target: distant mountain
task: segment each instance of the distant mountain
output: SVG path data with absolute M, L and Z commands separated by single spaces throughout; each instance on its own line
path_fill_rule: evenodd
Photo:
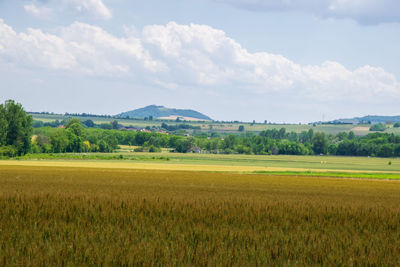
M 334 120 L 329 122 L 334 124 L 338 123 L 353 124 L 358 124 L 369 123 L 373 124 L 380 123 L 393 122 L 391 123 L 400 122 L 400 116 L 382 116 L 372 115 L 368 115 L 368 116 L 343 119 Z
M 143 108 L 136 109 L 131 111 L 121 113 L 115 116 L 121 117 L 138 118 L 143 118 L 152 116 L 154 118 L 173 119 L 180 118 L 184 120 L 212 120 L 211 118 L 201 113 L 194 110 L 186 109 L 179 109 L 169 108 L 162 106 L 151 105 Z

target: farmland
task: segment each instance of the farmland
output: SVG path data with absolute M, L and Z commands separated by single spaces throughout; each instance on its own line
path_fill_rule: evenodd
M 122 129 L 117 121 L 95 125 L 93 121 L 70 120 L 32 128 L 32 118 L 24 114 L 21 105 L 7 100 L 2 111 L 4 128 L 0 156 L 0 266 L 17 265 L 139 265 L 143 266 L 184 265 L 235 265 L 239 266 L 276 265 L 399 265 L 400 231 L 399 227 L 400 209 L 400 136 L 384 133 L 375 133 L 360 137 L 351 132 L 333 135 L 309 130 L 303 127 L 325 127 L 328 132 L 352 125 L 322 125 L 318 126 L 292 125 L 302 132 L 298 135 L 295 128 L 263 131 L 256 135 L 247 133 L 249 127 L 275 127 L 269 124 L 248 124 L 238 129 L 239 135 L 227 134 L 232 124 L 219 124 L 224 134 L 201 133 L 194 137 L 187 134 L 184 129 L 212 131 L 217 123 L 193 127 L 166 125 L 137 130 Z M 357 126 L 357 131 L 365 131 L 365 126 Z
M 341 132 L 347 132 L 352 131 L 357 135 L 362 136 L 368 134 L 370 125 L 363 125 L 339 124 L 335 125 L 325 124 L 321 125 L 293 124 L 268 124 L 260 123 L 238 122 L 208 122 L 182 121 L 178 122 L 174 121 L 162 120 L 146 121 L 139 119 L 132 119 L 97 117 L 74 116 L 70 115 L 66 116 L 62 115 L 40 114 L 32 114 L 34 120 L 37 120 L 45 122 L 52 122 L 56 120 L 62 121 L 62 120 L 75 117 L 83 121 L 88 120 L 93 120 L 94 123 L 98 124 L 105 123 L 109 123 L 110 121 L 117 120 L 120 125 L 127 126 L 133 126 L 141 128 L 150 127 L 160 127 L 163 122 L 171 124 L 186 124 L 194 126 L 200 126 L 201 132 L 232 133 L 238 133 L 238 129 L 240 125 L 243 125 L 246 132 L 258 133 L 264 130 L 278 129 L 285 128 L 287 132 L 294 132 L 298 133 L 312 129 L 316 132 L 323 132 L 327 134 L 332 134 L 334 135 Z M 400 129 L 391 127 L 384 132 L 400 134 Z
M 393 181 L 361 180 L 262 174 L 243 174 L 235 172 L 212 172 L 102 168 L 31 166 L 10 166 L 2 162 L 0 174 L 0 265 L 99 265 L 103 264 L 184 265 L 234 265 L 279 264 L 299 265 L 320 264 L 350 265 L 371 264 L 399 264 L 400 229 L 398 223 L 400 219 L 400 182 Z
M 49 166 L 90 167 L 96 168 L 101 167 L 130 169 L 128 168 L 141 169 L 178 170 L 193 170 L 233 172 L 275 171 L 290 171 L 301 172 L 310 171 L 319 172 L 376 173 L 400 173 L 400 158 L 352 157 L 322 156 L 267 155 L 207 154 L 185 153 L 172 153 L 165 151 L 160 153 L 133 152 L 105 153 L 74 153 L 48 154 L 31 154 L 18 158 L 18 160 L 6 160 L 0 161 L 0 165 L 35 166 Z M 126 151 L 126 145 L 121 151 Z

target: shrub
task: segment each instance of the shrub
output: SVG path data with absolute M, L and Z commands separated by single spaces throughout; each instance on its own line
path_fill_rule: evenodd
M 134 152 L 143 152 L 144 151 L 143 147 L 138 147 L 134 149 Z
M 386 127 L 384 124 L 380 123 L 376 124 L 375 124 L 370 127 L 370 131 L 385 131 Z
M 12 146 L 2 146 L 4 147 L 0 147 L 0 156 L 5 157 L 15 157 L 17 154 L 17 150 Z
M 149 148 L 149 152 L 153 152 L 151 153 L 156 152 L 161 152 L 161 149 L 160 148 L 153 145 L 152 144 Z

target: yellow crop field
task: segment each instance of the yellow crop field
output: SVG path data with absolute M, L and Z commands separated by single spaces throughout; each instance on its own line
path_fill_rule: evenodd
M 229 172 L 208 172 L 94 167 L 90 168 L 59 166 L 14 166 L 2 164 L 0 168 L 0 265 L 219 265 L 232 265 L 243 266 L 268 265 L 400 265 L 400 181 L 359 180 L 328 178 L 241 174 Z
M 118 161 L 99 161 L 77 160 L 27 160 L 19 161 L 12 160 L 8 161 L 0 161 L 0 166 L 23 166 L 46 167 L 66 167 L 89 168 L 125 169 L 150 170 L 202 171 L 209 172 L 236 172 L 241 173 L 264 172 L 283 172 L 287 171 L 294 172 L 305 172 L 309 171 L 320 172 L 328 172 L 333 170 L 327 169 L 310 168 L 290 167 L 269 167 L 246 165 L 226 165 L 204 164 L 174 163 L 154 162 L 150 163 L 144 162 Z M 365 170 L 333 169 L 337 172 L 344 173 L 365 173 Z M 368 173 L 387 173 L 387 171 L 383 171 L 369 170 Z M 391 173 L 400 173 L 399 171 L 391 171 Z

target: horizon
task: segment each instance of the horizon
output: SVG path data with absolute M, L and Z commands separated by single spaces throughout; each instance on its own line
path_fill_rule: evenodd
M 172 107 L 168 107 L 164 105 L 151 104 L 151 105 L 146 106 L 134 109 L 127 111 L 123 111 L 116 114 L 91 113 L 85 112 L 78 112 L 80 113 L 73 112 L 69 112 L 57 113 L 50 111 L 38 111 L 26 110 L 26 112 L 34 114 L 47 113 L 51 115 L 69 115 L 73 116 L 77 114 L 82 115 L 84 114 L 92 116 L 92 115 L 97 116 L 110 116 L 114 118 L 123 113 L 134 111 L 145 108 L 153 106 L 179 110 L 189 110 L 198 112 L 206 116 L 211 118 L 211 121 L 232 122 L 236 121 L 242 123 L 253 123 L 253 120 L 246 121 L 238 120 L 216 120 L 211 117 L 207 115 L 207 113 L 192 109 L 188 109 L 184 108 L 184 109 Z M 338 120 L 348 120 L 367 117 L 400 117 L 400 115 L 377 115 L 370 114 L 366 115 L 352 117 L 348 117 L 338 118 L 328 121 L 310 121 L 301 124 L 307 124 L 323 122 L 330 122 Z M 297 123 L 293 122 L 283 122 L 267 121 L 268 124 L 272 123 L 273 124 L 299 124 L 300 122 Z M 264 121 L 259 121 L 255 120 L 255 123 L 264 124 Z M 138 119 L 136 118 L 130 118 L 133 119 Z M 155 119 L 159 119 L 158 117 Z
M 5 0 L 0 2 L 0 100 L 13 99 L 34 112 L 114 114 L 159 103 L 167 107 L 196 110 L 218 121 L 270 121 L 297 124 L 365 116 L 372 113 L 381 116 L 394 116 L 398 113 L 398 103 L 400 99 L 400 27 L 400 2 L 394 0 L 349 2 L 334 0 L 323 1 L 316 5 L 304 0 L 294 4 L 281 1 L 266 0 L 250 3 L 244 0 L 208 0 L 168 1 L 152 0 L 145 2 L 117 0 L 75 1 L 33 0 L 17 1 Z

